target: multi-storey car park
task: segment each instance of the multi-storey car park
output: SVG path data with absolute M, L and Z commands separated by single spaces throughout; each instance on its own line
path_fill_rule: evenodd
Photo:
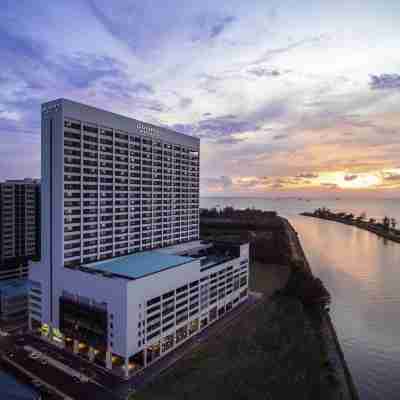
M 204 243 L 199 240 L 199 139 L 64 99 L 42 105 L 42 261 L 30 268 L 30 328 L 54 343 L 85 355 L 91 360 L 128 375 L 149 365 L 197 333 L 245 300 L 248 295 L 248 243 Z

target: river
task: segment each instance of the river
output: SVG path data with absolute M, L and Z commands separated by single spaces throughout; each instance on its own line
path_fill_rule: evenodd
M 307 257 L 314 273 L 324 281 L 332 295 L 331 315 L 347 361 L 359 393 L 362 400 L 396 400 L 400 398 L 400 244 L 383 240 L 372 233 L 349 226 L 333 222 L 298 216 L 297 212 L 313 210 L 306 204 L 300 205 L 298 200 L 286 200 L 286 209 L 282 201 L 277 207 L 273 207 L 274 201 L 262 201 L 254 199 L 244 206 L 242 198 L 239 202 L 229 200 L 225 202 L 221 199 L 202 199 L 202 207 L 222 206 L 231 205 L 238 207 L 253 206 L 268 210 L 275 209 L 288 218 L 298 233 Z M 387 213 L 400 221 L 400 203 L 391 201 L 387 204 L 367 201 L 358 205 L 353 201 L 351 211 L 357 214 L 365 211 L 370 215 L 380 217 Z M 324 201 L 316 206 L 326 206 L 336 210 L 340 209 L 343 202 L 328 204 Z M 365 204 L 371 204 L 370 210 Z

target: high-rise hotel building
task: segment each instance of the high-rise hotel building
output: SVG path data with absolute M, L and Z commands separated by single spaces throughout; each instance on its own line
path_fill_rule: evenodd
M 42 260 L 30 269 L 30 327 L 49 339 L 76 352 L 84 352 L 90 359 L 99 358 L 109 368 L 120 369 L 126 374 L 144 367 L 172 349 L 247 298 L 248 244 L 205 243 L 199 242 L 199 139 L 71 101 L 60 99 L 42 105 Z

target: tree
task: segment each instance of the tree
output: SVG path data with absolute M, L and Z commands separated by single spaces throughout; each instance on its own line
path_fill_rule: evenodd
M 229 217 L 233 216 L 235 211 L 233 207 L 229 206 L 225 207 L 222 211 L 223 216 L 228 217 Z
M 286 285 L 280 292 L 285 295 L 296 297 L 302 302 L 305 307 L 313 307 L 322 310 L 326 308 L 330 303 L 331 297 L 329 292 L 323 283 L 319 278 L 315 278 L 312 274 L 308 272 L 296 265 Z
M 389 218 L 386 216 L 385 216 L 382 221 L 383 226 L 384 230 L 389 231 L 390 227 L 390 218 Z
M 391 226 L 393 230 L 395 230 L 397 223 L 396 219 L 395 218 L 391 218 Z
M 354 214 L 350 213 L 348 214 L 347 214 L 345 218 L 350 221 L 354 219 Z
M 357 217 L 357 221 L 360 222 L 364 222 L 366 218 L 366 214 L 367 213 L 363 212 Z

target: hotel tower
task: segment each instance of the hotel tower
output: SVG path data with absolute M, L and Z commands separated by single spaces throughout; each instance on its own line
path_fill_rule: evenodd
M 248 276 L 248 243 L 205 242 L 199 241 L 199 179 L 200 139 L 65 99 L 59 99 L 42 105 L 42 156 L 41 261 L 30 266 L 30 328 L 48 341 L 102 363 L 108 368 L 127 376 L 149 365 L 215 321 L 247 298 Z

